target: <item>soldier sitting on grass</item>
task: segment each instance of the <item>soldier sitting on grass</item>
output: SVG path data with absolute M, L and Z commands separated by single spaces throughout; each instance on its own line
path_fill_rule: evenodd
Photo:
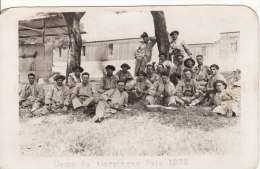
M 94 107 L 96 102 L 97 104 L 98 98 L 98 94 L 94 86 L 94 85 L 89 82 L 89 73 L 85 72 L 81 74 L 82 82 L 83 83 L 78 84 L 73 90 L 72 94 L 71 95 L 72 104 L 74 109 L 79 109 L 83 108 L 83 112 L 87 111 L 88 109 L 93 108 L 93 105 Z
M 112 89 L 107 91 L 100 96 L 100 100 L 96 108 L 96 114 L 93 118 L 92 120 L 95 122 L 101 122 L 102 120 L 103 119 L 110 116 L 111 114 L 115 114 L 117 111 L 121 111 L 122 110 L 127 106 L 128 102 L 128 96 L 127 92 L 124 91 L 125 87 L 125 82 L 123 81 L 118 81 L 117 83 L 117 87 L 116 89 Z
M 28 74 L 28 78 L 29 84 L 28 82 L 22 90 L 20 96 L 19 102 L 20 108 L 25 109 L 26 109 L 31 113 L 35 111 L 41 107 L 44 103 L 44 98 L 43 89 L 40 85 L 35 82 L 35 75 L 34 73 L 30 73 Z

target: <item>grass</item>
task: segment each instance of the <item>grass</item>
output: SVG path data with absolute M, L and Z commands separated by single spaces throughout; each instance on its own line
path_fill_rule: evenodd
M 20 132 L 21 140 L 20 149 L 22 155 L 51 156 L 69 156 L 73 155 L 88 156 L 134 156 L 138 155 L 145 156 L 182 155 L 219 154 L 225 154 L 236 150 L 233 145 L 239 145 L 239 132 L 238 127 L 239 121 L 239 117 L 229 118 L 214 115 L 208 116 L 203 115 L 206 111 L 202 108 L 186 108 L 172 113 L 139 111 L 136 109 L 130 112 L 121 112 L 116 115 L 104 120 L 102 123 L 91 123 L 89 115 L 75 115 L 71 113 L 65 115 L 59 114 L 53 114 L 41 117 L 25 118 L 20 123 Z M 131 107 L 134 108 L 138 107 L 138 105 Z M 228 143 L 226 140 L 230 140 Z
M 239 126 L 240 117 L 228 118 L 213 114 L 208 110 L 203 107 L 191 107 L 169 112 L 149 112 L 141 107 L 138 103 L 134 105 L 130 105 L 131 111 L 123 111 L 106 119 L 101 123 L 93 123 L 89 120 L 92 116 L 75 112 L 68 112 L 68 114 L 50 114 L 45 116 L 29 118 L 25 114 L 21 114 L 20 119 L 20 153 L 24 156 L 118 156 L 153 156 L 176 155 L 223 155 L 232 153 L 236 154 L 239 152 L 240 138 Z M 235 81 L 240 78 L 240 72 L 227 72 L 225 75 L 229 81 Z M 43 86 L 48 89 L 50 84 Z

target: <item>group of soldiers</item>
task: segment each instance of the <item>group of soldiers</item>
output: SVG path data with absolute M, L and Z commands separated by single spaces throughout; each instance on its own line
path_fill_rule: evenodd
M 51 112 L 67 112 L 70 108 L 74 110 L 81 109 L 85 111 L 95 108 L 95 116 L 92 118 L 94 122 L 98 122 L 112 114 L 125 109 L 128 105 L 138 102 L 145 106 L 150 105 L 160 105 L 170 107 L 181 107 L 201 105 L 212 106 L 212 111 L 230 117 L 238 114 L 238 107 L 232 95 L 226 89 L 228 88 L 225 77 L 219 73 L 219 65 L 213 64 L 209 67 L 203 64 L 203 55 L 196 55 L 197 67 L 188 46 L 184 41 L 178 38 L 179 32 L 174 30 L 170 35 L 172 38 L 170 45 L 169 54 L 159 53 L 159 63 L 151 63 L 152 49 L 156 42 L 155 37 L 150 37 L 145 32 L 140 36 L 143 38 L 135 52 L 135 77 L 130 72 L 131 67 L 125 63 L 121 65 L 121 69 L 114 75 L 115 67 L 112 65 L 107 65 L 98 87 L 89 82 L 90 74 L 81 67 L 76 67 L 68 77 L 67 84 L 64 84 L 65 76 L 61 75 L 55 76 L 56 85 L 45 94 L 41 86 L 35 82 L 35 74 L 31 73 L 27 75 L 29 83 L 25 85 L 20 95 L 20 108 L 30 108 L 30 113 L 36 115 Z

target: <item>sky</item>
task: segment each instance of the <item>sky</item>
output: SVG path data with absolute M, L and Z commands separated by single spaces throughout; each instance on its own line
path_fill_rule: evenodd
M 188 43 L 211 43 L 220 39 L 220 32 L 240 31 L 242 27 L 247 25 L 244 24 L 247 18 L 247 14 L 250 10 L 246 7 L 216 6 L 172 6 L 158 8 L 164 11 L 166 22 L 167 30 L 169 33 L 177 29 L 180 33 L 179 37 L 183 39 Z M 151 9 L 156 10 L 152 8 L 138 8 L 104 8 L 88 9 L 82 18 L 81 21 L 87 34 L 82 36 L 85 41 L 94 41 L 115 39 L 132 38 L 139 37 L 144 31 L 153 36 L 155 35 L 154 30 L 153 18 L 150 12 Z M 120 11 L 119 15 L 114 11 Z

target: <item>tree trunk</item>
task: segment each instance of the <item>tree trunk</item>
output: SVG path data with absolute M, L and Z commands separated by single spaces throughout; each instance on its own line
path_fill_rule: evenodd
M 67 81 L 68 75 L 72 72 L 73 68 L 81 65 L 81 55 L 82 41 L 80 29 L 80 21 L 81 17 L 86 13 L 84 12 L 65 12 L 67 13 L 62 13 L 64 17 L 67 24 L 68 29 L 69 41 L 69 49 L 67 57 L 67 61 L 66 78 L 66 83 Z
M 164 53 L 169 60 L 169 50 L 169 45 L 168 33 L 167 31 L 165 18 L 164 13 L 163 11 L 151 11 L 151 13 L 153 17 L 155 30 L 155 34 L 157 42 L 159 53 Z

